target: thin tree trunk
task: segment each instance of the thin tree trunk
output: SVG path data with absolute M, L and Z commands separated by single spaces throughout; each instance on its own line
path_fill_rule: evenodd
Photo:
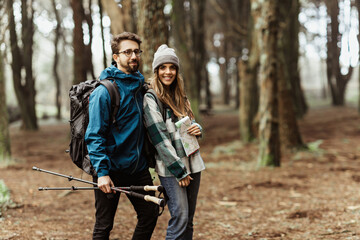
M 0 163 L 8 162 L 10 160 L 11 154 L 10 138 L 9 131 L 9 121 L 7 109 L 6 98 L 5 83 L 4 68 L 4 64 L 3 60 L 2 51 L 0 51 Z
M 277 0 L 269 0 L 260 4 L 261 10 L 260 40 L 261 43 L 260 48 L 262 52 L 260 70 L 260 81 L 261 85 L 259 114 L 260 118 L 259 129 L 259 147 L 258 166 L 280 166 L 280 160 L 281 156 L 280 149 L 278 121 L 278 102 L 277 98 L 278 86 L 277 82 L 278 62 L 277 50 L 279 21 L 278 22 L 279 8 Z M 254 0 L 253 4 L 259 4 L 259 2 Z
M 299 54 L 299 32 L 300 24 L 297 16 L 299 15 L 300 8 L 300 4 L 299 0 L 294 0 L 290 1 L 286 0 L 281 1 L 282 16 L 285 22 L 285 28 L 283 37 L 284 49 L 284 55 L 286 64 L 284 66 L 288 76 L 289 82 L 292 92 L 291 96 L 293 100 L 292 101 L 294 105 L 296 114 L 298 118 L 302 118 L 306 113 L 308 108 L 303 91 L 301 86 L 301 82 L 298 64 Z
M 240 77 L 240 109 L 239 107 L 240 130 L 242 141 L 249 142 L 256 137 L 256 135 L 258 128 L 258 121 L 256 121 L 256 115 L 258 111 L 259 99 L 259 93 L 257 80 L 260 61 L 259 36 L 259 31 L 253 28 L 255 27 L 254 22 L 256 22 L 260 16 L 260 7 L 258 10 L 257 8 L 252 10 L 252 17 L 250 22 L 249 20 L 249 32 L 250 32 L 248 41 L 250 50 L 249 59 L 248 61 L 240 61 L 238 65 Z
M 36 93 L 35 88 L 35 80 L 32 72 L 33 38 L 34 32 L 33 17 L 34 13 L 32 4 L 32 0 L 28 5 L 26 0 L 21 0 L 21 13 L 22 17 L 21 22 L 21 32 L 22 48 L 21 50 L 18 44 L 18 37 L 16 32 L 16 28 L 13 5 L 13 1 L 9 0 L 7 2 L 7 12 L 9 25 L 10 41 L 12 60 L 11 66 L 12 70 L 15 92 L 19 105 L 23 122 L 22 123 L 22 128 L 26 130 L 37 130 L 38 128 L 35 106 L 35 97 Z M 25 73 L 23 78 L 22 73 L 23 72 Z
M 103 64 L 104 70 L 107 66 L 107 61 L 105 47 L 104 29 L 103 22 L 103 9 L 101 0 L 98 0 L 99 7 L 100 21 L 101 34 L 102 44 L 103 60 Z
M 73 63 L 74 67 L 74 77 L 73 84 L 75 84 L 86 81 L 86 68 L 84 60 L 85 50 L 85 46 L 83 40 L 84 37 L 83 32 L 82 23 L 84 18 L 83 13 L 84 15 L 84 10 L 82 4 L 82 0 L 71 0 L 71 6 L 73 10 L 73 18 L 74 22 L 73 39 L 74 59 Z
M 358 70 L 358 80 L 359 84 L 358 91 L 359 89 L 358 105 L 358 111 L 360 114 L 360 67 Z M 355 5 L 358 11 L 358 22 L 360 23 L 360 0 L 355 0 Z M 360 25 L 359 23 L 358 25 L 358 29 L 359 27 L 358 31 L 359 31 L 357 38 L 358 38 L 358 43 L 360 47 Z M 359 61 L 360 59 L 360 54 L 359 56 Z
M 181 72 L 184 77 L 186 91 L 190 100 L 192 109 L 197 120 L 201 119 L 200 118 L 199 111 L 199 100 L 197 93 L 197 81 L 200 81 L 196 77 L 194 67 L 194 51 L 198 50 L 193 48 L 193 40 L 191 36 L 198 33 L 193 33 L 191 29 L 187 29 L 190 27 L 189 20 L 190 17 L 189 12 L 185 12 L 184 5 L 184 0 L 173 1 L 173 12 L 172 16 L 173 20 L 173 34 L 178 55 L 180 59 L 181 68 Z M 200 69 L 196 69 L 197 72 Z
M 327 10 L 331 20 L 328 24 L 327 29 L 327 64 L 327 73 L 328 83 L 330 87 L 332 99 L 332 104 L 335 106 L 343 106 L 345 103 L 345 94 L 346 86 L 350 79 L 353 71 L 353 67 L 351 66 L 348 67 L 348 72 L 345 76 L 341 72 L 339 58 L 341 49 L 337 46 L 341 45 L 341 39 L 342 35 L 339 31 L 339 23 L 338 19 L 339 11 L 339 4 L 338 0 L 334 0 L 332 1 L 326 1 Z
M 55 82 L 56 90 L 55 100 L 57 111 L 56 119 L 61 119 L 61 90 L 60 83 L 61 81 L 58 73 L 59 53 L 58 49 L 58 45 L 61 35 L 61 26 L 60 24 L 61 22 L 58 11 L 56 8 L 56 1 L 52 0 L 53 10 L 55 15 L 56 21 L 55 33 L 54 44 L 54 52 L 53 73 Z

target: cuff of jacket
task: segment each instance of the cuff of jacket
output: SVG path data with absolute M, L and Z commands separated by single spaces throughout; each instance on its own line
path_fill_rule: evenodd
M 178 181 L 179 181 L 188 175 L 187 171 L 184 165 L 183 168 L 178 162 L 174 162 L 174 163 L 168 166 L 167 168 L 175 177 Z
M 98 177 L 109 176 L 109 171 L 105 169 L 100 169 L 97 171 L 97 175 Z

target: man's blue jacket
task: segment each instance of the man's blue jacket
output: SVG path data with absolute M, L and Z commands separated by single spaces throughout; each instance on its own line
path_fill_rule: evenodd
M 144 83 L 144 77 L 138 72 L 131 74 L 126 74 L 113 65 L 103 71 L 100 76 L 100 80 L 111 78 L 115 79 L 120 93 L 120 105 L 119 110 L 116 115 L 116 124 L 111 124 L 111 99 L 106 87 L 100 85 L 91 93 L 89 101 L 89 123 L 86 131 L 85 138 L 91 162 L 97 173 L 98 177 L 107 176 L 110 170 L 124 173 L 131 174 L 141 171 L 147 168 L 147 164 L 142 152 L 145 132 L 143 124 L 143 100 L 142 87 Z

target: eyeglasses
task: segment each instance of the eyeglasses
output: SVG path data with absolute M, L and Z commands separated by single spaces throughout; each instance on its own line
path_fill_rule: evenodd
M 121 51 L 117 54 L 121 54 L 122 53 L 126 55 L 124 56 L 131 57 L 133 54 L 134 52 L 136 57 L 140 57 L 143 51 L 139 49 L 131 50 L 133 49 L 126 49 L 128 50 Z

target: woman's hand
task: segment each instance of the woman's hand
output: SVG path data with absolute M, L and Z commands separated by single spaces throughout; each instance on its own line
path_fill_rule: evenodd
M 192 124 L 187 130 L 187 131 L 190 135 L 199 136 L 201 135 L 201 131 L 198 125 L 196 124 Z
M 187 187 L 190 183 L 191 180 L 193 180 L 190 175 L 187 175 L 187 176 L 179 181 L 179 186 L 182 187 Z

